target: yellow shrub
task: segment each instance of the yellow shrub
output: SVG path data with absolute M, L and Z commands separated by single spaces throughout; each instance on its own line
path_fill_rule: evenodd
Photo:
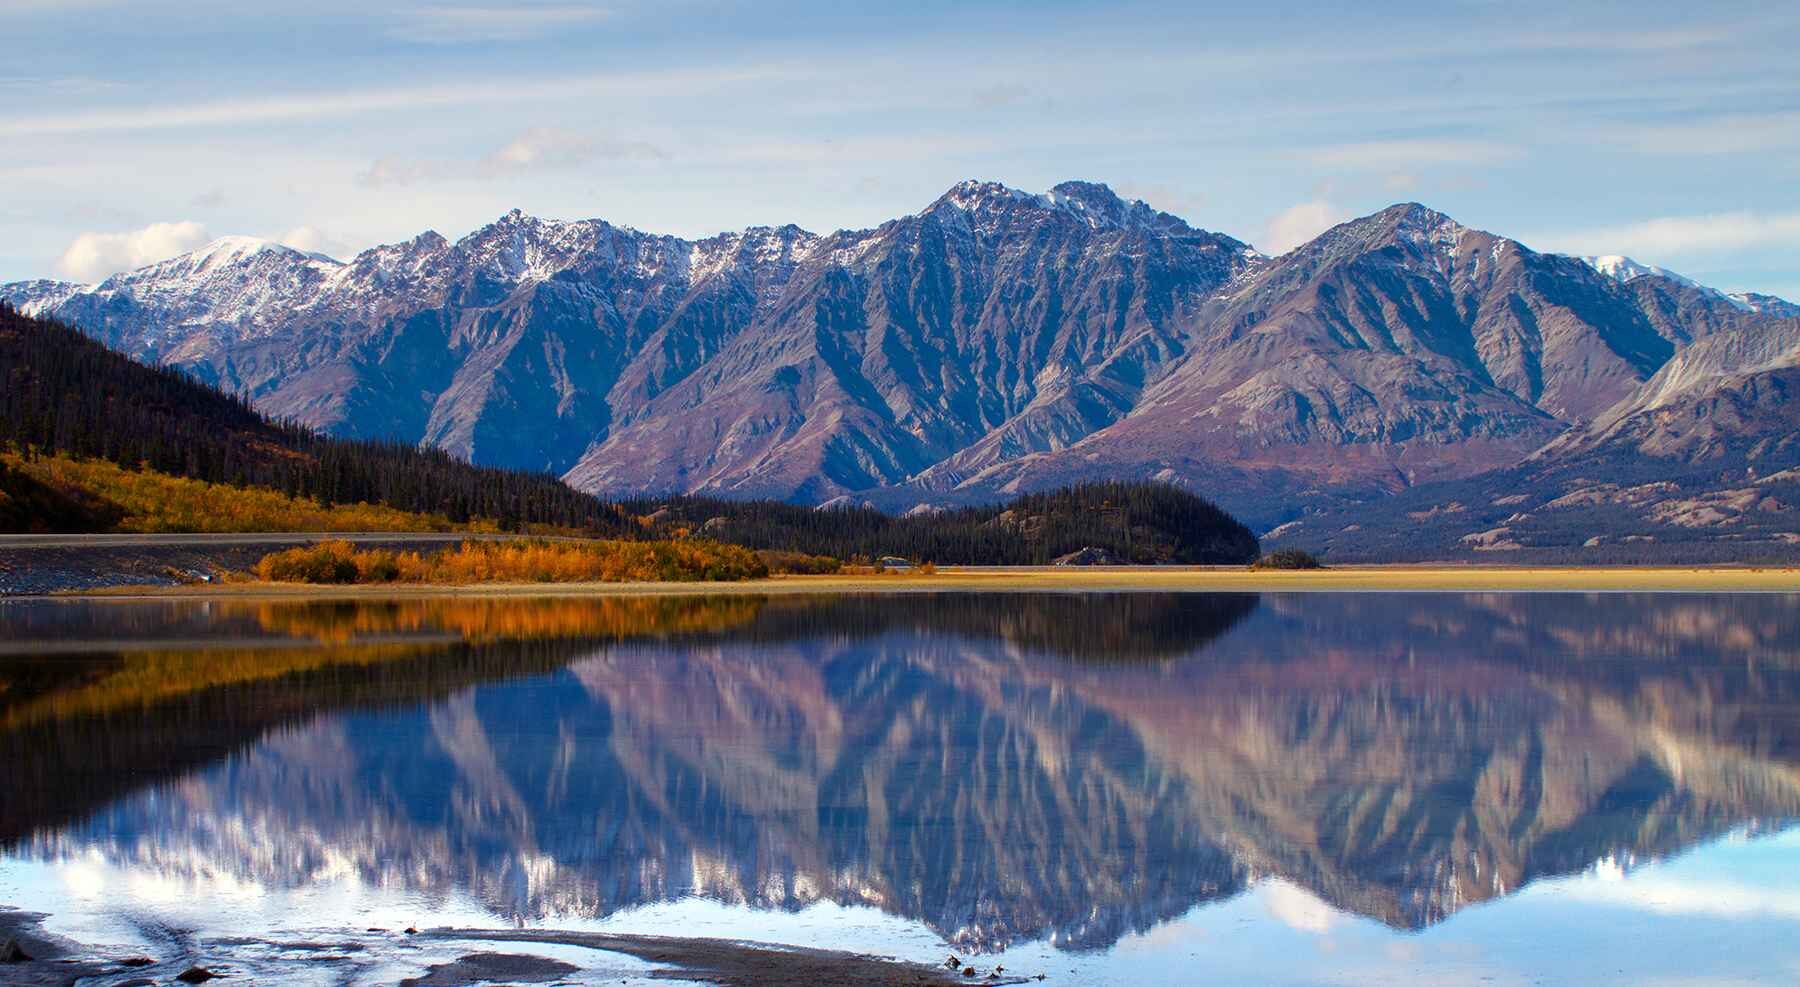
M 472 541 L 425 555 L 376 549 L 359 551 L 345 541 L 331 541 L 269 554 L 257 563 L 254 574 L 265 580 L 323 583 L 386 582 L 461 584 L 497 582 L 532 583 L 680 581 L 733 581 L 768 576 L 768 567 L 754 552 L 736 545 L 691 541 L 642 541 L 553 542 L 538 540 Z
M 103 460 L 77 459 L 64 455 L 37 457 L 28 462 L 15 453 L 0 453 L 0 461 L 51 487 L 67 491 L 81 491 L 117 505 L 126 513 L 116 529 L 133 532 L 362 531 L 450 531 L 458 528 L 443 515 L 413 513 L 366 503 L 326 506 L 311 498 L 293 497 L 272 489 L 213 483 L 174 476 L 146 469 L 130 470 Z M 465 527 L 485 530 L 498 528 L 492 522 L 477 521 Z
M 359 556 L 368 553 L 358 553 L 348 541 L 332 540 L 308 546 L 291 548 L 266 555 L 255 565 L 254 573 L 265 581 L 325 584 L 358 583 L 363 569 Z

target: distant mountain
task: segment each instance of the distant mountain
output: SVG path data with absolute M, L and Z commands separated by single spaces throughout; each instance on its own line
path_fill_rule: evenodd
M 818 236 L 788 225 L 689 241 L 592 222 L 551 222 L 513 212 L 453 243 L 434 233 L 367 251 L 345 263 L 238 238 L 88 287 L 29 281 L 0 289 L 26 311 L 55 314 L 133 356 L 174 364 L 249 398 L 260 409 L 347 436 L 395 436 L 481 463 L 556 472 L 576 487 L 614 497 L 677 492 L 822 503 L 844 497 L 894 511 L 990 501 L 1081 481 L 1158 478 L 1194 487 L 1260 528 L 1518 464 L 1569 430 L 1583 430 L 1640 392 L 1681 350 L 1718 335 L 1764 333 L 1800 308 L 1770 296 L 1730 295 L 1622 257 L 1578 258 L 1542 253 L 1411 203 L 1348 222 L 1277 259 L 1084 181 L 1034 195 L 991 183 L 963 182 L 918 213 L 869 229 Z
M 1789 562 L 1800 555 L 1800 319 L 1785 319 L 1703 339 L 1679 350 L 1650 380 L 1588 424 L 1572 428 L 1518 464 L 1461 480 L 1424 484 L 1379 502 L 1329 507 L 1278 527 L 1264 539 L 1270 547 L 1304 546 L 1343 560 L 1447 558 L 1462 555 L 1493 560 Z
M 1578 258 L 1603 274 L 1623 283 L 1642 277 L 1656 277 L 1724 299 L 1742 310 L 1786 317 L 1800 316 L 1800 306 L 1773 296 L 1744 291 L 1726 292 L 1707 287 L 1664 268 L 1644 264 L 1622 255 L 1603 255 Z
M 1172 479 L 1240 487 L 1246 501 L 1297 483 L 1352 493 L 1399 489 L 1416 482 L 1468 474 L 1516 461 L 1574 423 L 1585 422 L 1634 390 L 1695 333 L 1707 334 L 1745 321 L 1743 313 L 1719 301 L 1700 319 L 1666 320 L 1653 311 L 1653 296 L 1618 284 L 1569 258 L 1532 252 L 1516 242 L 1467 228 L 1418 205 L 1402 205 L 1340 226 L 1279 259 L 1257 265 L 1210 299 L 1182 341 L 1185 353 L 1157 376 L 1122 420 L 1058 451 L 995 462 L 964 484 L 1004 489 L 1092 471 L 1109 475 L 1151 468 Z M 1696 295 L 1682 300 L 1705 310 L 1709 301 Z M 1301 490 L 1288 492 L 1288 504 L 1308 496 Z M 1238 474 L 1235 479 L 1218 478 L 1222 466 Z

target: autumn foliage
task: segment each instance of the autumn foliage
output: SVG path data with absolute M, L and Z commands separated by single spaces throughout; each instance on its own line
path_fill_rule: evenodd
M 64 455 L 25 457 L 0 451 L 0 466 L 64 496 L 105 505 L 117 516 L 106 527 L 124 532 L 376 531 L 416 532 L 461 530 L 498 531 L 494 523 L 453 524 L 446 515 L 414 513 L 366 503 L 324 505 L 311 497 L 291 496 L 269 488 L 243 487 L 174 476 L 148 469 L 130 470 L 105 460 L 80 459 Z
M 284 638 L 304 638 L 327 644 L 352 644 L 370 636 L 406 635 L 424 632 L 452 634 L 467 642 L 571 638 L 614 640 L 721 632 L 750 623 L 762 610 L 766 598 L 751 594 L 711 595 L 437 596 L 343 602 L 267 600 L 244 604 L 228 600 L 208 601 L 222 616 L 250 615 L 262 631 Z
M 604 541 L 570 542 L 525 539 L 508 541 L 470 541 L 432 553 L 358 548 L 346 541 L 334 540 L 272 553 L 262 558 L 253 569 L 258 578 L 268 581 L 324 584 L 381 583 L 447 584 L 714 581 L 734 581 L 767 576 L 770 569 L 754 552 L 739 546 L 703 541 Z
M 60 455 L 108 462 L 134 471 L 188 478 L 232 491 L 260 488 L 303 502 L 328 506 L 382 504 L 401 514 L 442 515 L 459 527 L 487 518 L 514 532 L 545 533 L 545 526 L 594 534 L 622 534 L 628 523 L 616 508 L 562 484 L 555 476 L 474 466 L 443 452 L 406 441 L 337 439 L 290 422 L 272 421 L 257 413 L 244 399 L 191 379 L 177 368 L 144 366 L 57 322 L 25 316 L 0 300 L 0 448 L 33 457 Z M 186 531 L 244 530 L 189 526 Z M 295 530 L 287 525 L 263 525 L 270 530 Z M 6 504 L 0 502 L 0 523 L 7 520 Z

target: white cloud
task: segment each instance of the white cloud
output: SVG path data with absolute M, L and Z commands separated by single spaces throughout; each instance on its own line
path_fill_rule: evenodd
M 203 225 L 190 221 L 154 223 L 137 230 L 119 233 L 84 232 L 78 235 L 64 251 L 56 263 L 58 274 L 82 282 L 95 282 L 120 271 L 129 270 L 196 249 L 211 240 Z
M 1281 255 L 1309 241 L 1326 230 L 1351 217 L 1346 211 L 1326 200 L 1316 199 L 1297 204 L 1279 213 L 1267 223 L 1258 248 L 1272 255 Z
M 1475 140 L 1398 139 L 1345 144 L 1322 149 L 1313 156 L 1318 163 L 1325 166 L 1357 170 L 1393 170 L 1422 165 L 1441 165 L 1448 164 L 1471 165 L 1492 164 L 1518 155 L 1518 148 L 1494 141 Z
M 610 9 L 576 4 L 488 6 L 460 6 L 439 4 L 412 8 L 402 14 L 402 22 L 389 31 L 389 35 L 399 40 L 428 44 L 463 44 L 489 42 L 513 42 L 533 40 L 582 25 L 600 22 L 612 16 Z
M 1757 914 L 1800 920 L 1800 894 L 1788 888 L 1759 886 L 1726 881 L 1700 881 L 1659 874 L 1639 874 L 1629 880 L 1584 878 L 1549 887 L 1546 891 L 1560 898 L 1664 914 L 1738 918 Z
M 288 230 L 276 238 L 277 242 L 303 252 L 323 254 L 341 259 L 351 253 L 351 247 L 340 239 L 309 225 L 301 225 Z
M 1267 912 L 1277 920 L 1297 931 L 1320 935 L 1327 933 L 1340 922 L 1340 914 L 1316 896 L 1286 881 L 1272 879 L 1259 886 L 1260 898 Z
M 1629 224 L 1552 234 L 1534 239 L 1545 249 L 1576 254 L 1626 254 L 1653 264 L 1656 258 L 1687 257 L 1756 248 L 1800 248 L 1800 212 L 1770 213 L 1738 211 L 1705 215 L 1656 218 Z

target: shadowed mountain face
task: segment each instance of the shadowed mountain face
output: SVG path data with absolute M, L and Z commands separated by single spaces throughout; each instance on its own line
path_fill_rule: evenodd
M 1438 558 L 1473 554 L 1510 562 L 1532 557 L 1599 562 L 1669 559 L 1679 554 L 1695 561 L 1786 562 L 1800 556 L 1800 400 L 1800 320 L 1791 319 L 1707 337 L 1682 348 L 1638 390 L 1619 401 L 1586 427 L 1560 436 L 1516 466 L 1466 480 L 1421 485 L 1384 502 L 1325 510 L 1275 531 L 1273 543 L 1327 549 L 1335 560 Z
M 28 312 L 56 316 L 137 357 L 172 363 L 253 400 L 261 410 L 350 436 L 391 436 L 441 447 L 477 463 L 555 471 L 580 488 L 612 496 L 688 492 L 822 502 L 846 495 L 887 508 L 983 501 L 1083 480 L 1157 477 L 1197 487 L 1256 525 L 1285 521 L 1306 508 L 1513 465 L 1566 430 L 1581 430 L 1642 390 L 1678 352 L 1716 336 L 1754 334 L 1793 315 L 1793 307 L 1728 296 L 1656 270 L 1543 254 L 1410 203 L 1350 222 L 1277 259 L 1084 181 L 1032 195 L 991 183 L 962 182 L 920 212 L 871 229 L 818 236 L 788 225 L 689 241 L 591 222 L 551 222 L 513 212 L 453 243 L 434 233 L 366 251 L 346 264 L 239 237 L 90 287 L 30 281 L 0 291 Z M 1759 435 L 1771 428 L 1767 415 L 1743 426 Z
M 220 872 L 274 887 L 304 886 L 346 873 L 386 886 L 469 895 L 507 919 L 596 916 L 694 894 L 757 908 L 793 909 L 821 900 L 870 905 L 919 922 L 968 951 L 1045 938 L 1067 948 L 1093 948 L 1277 876 L 1341 909 L 1414 929 L 1547 876 L 1673 853 L 1736 829 L 1780 826 L 1800 815 L 1800 601 L 1787 597 L 1327 594 L 1262 597 L 1126 594 L 740 600 L 592 614 L 580 600 L 510 616 L 501 600 L 329 608 L 272 606 L 212 615 L 260 641 L 261 659 L 237 662 L 227 652 L 125 651 L 52 679 L 8 677 L 6 788 L 63 785 L 62 797 L 37 804 L 87 807 L 10 821 L 17 853 L 56 857 L 92 852 L 172 877 Z M 95 800 L 102 779 L 39 770 L 91 756 L 128 774 Z M 142 736 L 164 737 L 161 771 L 113 752 Z M 20 638 L 77 617 L 12 613 Z M 183 752 L 173 727 L 228 723 Z M 266 721 L 225 711 L 270 708 Z

